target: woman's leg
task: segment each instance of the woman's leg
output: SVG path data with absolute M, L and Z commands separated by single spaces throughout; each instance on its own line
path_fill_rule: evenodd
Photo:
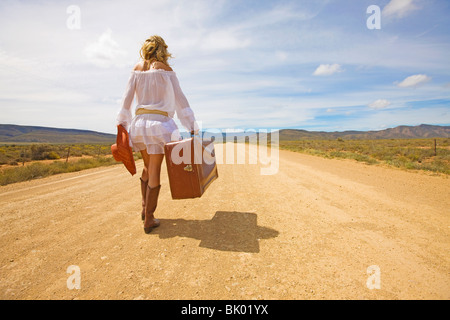
M 144 167 L 142 172 L 141 179 L 144 181 L 148 181 L 148 173 L 149 159 L 149 155 L 145 149 L 144 150 L 140 150 L 144 164 Z
M 143 221 L 145 218 L 145 213 L 146 197 L 148 182 L 149 177 L 148 175 L 149 155 L 145 149 L 140 151 L 141 153 L 144 164 L 144 166 L 141 177 L 140 178 L 141 189 L 142 201 L 142 206 L 141 217 Z
M 155 219 L 154 215 L 157 205 L 159 195 L 160 187 L 160 180 L 161 164 L 165 154 L 149 154 L 149 163 L 147 171 L 149 172 L 148 187 L 146 194 L 146 203 L 145 212 L 144 229 L 145 233 L 150 233 L 153 227 L 158 227 L 160 223 L 158 219 Z
M 158 187 L 160 184 L 160 178 L 161 168 L 162 162 L 164 158 L 164 154 L 150 154 L 148 164 L 147 171 L 149 174 L 148 184 L 150 188 Z

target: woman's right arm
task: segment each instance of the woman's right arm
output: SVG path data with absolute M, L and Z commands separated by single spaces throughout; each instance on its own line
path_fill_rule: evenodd
M 175 96 L 175 104 L 177 116 L 180 120 L 181 124 L 190 132 L 193 132 L 197 133 L 199 128 L 194 115 L 193 111 L 190 106 L 188 101 L 181 89 L 179 82 L 175 74 L 171 78 Z
M 128 131 L 132 118 L 131 107 L 134 99 L 136 84 L 136 73 L 132 72 L 131 76 L 129 78 L 125 92 L 122 99 L 122 105 L 116 119 L 117 125 L 121 125 Z

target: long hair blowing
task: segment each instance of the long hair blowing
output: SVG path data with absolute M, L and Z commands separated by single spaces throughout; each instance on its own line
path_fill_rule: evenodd
M 160 36 L 154 35 L 145 40 L 145 41 L 141 48 L 140 53 L 141 58 L 147 61 L 152 62 L 156 60 L 165 64 L 168 65 L 168 59 L 173 56 L 167 50 L 168 47 L 163 39 Z

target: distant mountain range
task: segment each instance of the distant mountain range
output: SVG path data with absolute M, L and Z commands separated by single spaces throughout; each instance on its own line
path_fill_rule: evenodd
M 422 124 L 417 126 L 399 126 L 378 131 L 350 131 L 334 132 L 312 131 L 293 129 L 283 129 L 279 131 L 279 136 L 280 140 L 310 140 L 315 139 L 332 140 L 340 138 L 350 140 L 360 140 L 364 139 L 368 140 L 379 139 L 401 139 L 424 138 L 446 138 L 450 137 L 450 126 L 442 126 Z
M 99 143 L 114 143 L 116 139 L 116 135 L 86 130 L 53 128 L 49 127 L 30 126 L 26 126 L 6 124 L 0 124 L 0 143 L 4 142 L 7 143 L 81 143 L 88 143 L 92 144 Z
M 310 140 L 314 139 L 333 140 L 340 138 L 349 140 L 354 139 L 397 139 L 420 138 L 450 138 L 450 126 L 440 126 L 423 124 L 418 126 L 400 126 L 378 131 L 347 131 L 337 132 L 309 131 L 298 129 L 283 129 L 279 131 L 279 137 L 281 141 L 286 140 Z M 69 129 L 64 129 L 34 126 L 26 126 L 6 124 L 0 124 L 0 143 L 103 143 L 114 143 L 116 138 L 116 134 L 110 134 L 87 130 Z

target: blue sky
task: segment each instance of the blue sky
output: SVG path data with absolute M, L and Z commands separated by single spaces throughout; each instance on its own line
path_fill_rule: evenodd
M 138 52 L 141 44 L 149 35 L 158 34 L 165 39 L 174 58 L 170 62 L 177 74 L 183 89 L 203 129 L 267 129 L 296 128 L 330 131 L 357 130 L 378 130 L 399 125 L 417 125 L 422 123 L 442 125 L 450 125 L 450 39 L 449 30 L 450 2 L 445 0 L 341 0 L 287 1 L 205 0 L 175 1 L 169 0 L 133 1 L 12 1 L 0 1 L 0 123 L 8 123 L 84 129 L 115 133 L 115 119 L 130 71 L 139 58 Z M 373 4 L 380 8 L 381 29 L 368 29 L 366 22 L 371 15 L 366 9 Z M 73 21 L 74 13 L 69 9 L 72 4 L 79 8 L 79 15 Z

